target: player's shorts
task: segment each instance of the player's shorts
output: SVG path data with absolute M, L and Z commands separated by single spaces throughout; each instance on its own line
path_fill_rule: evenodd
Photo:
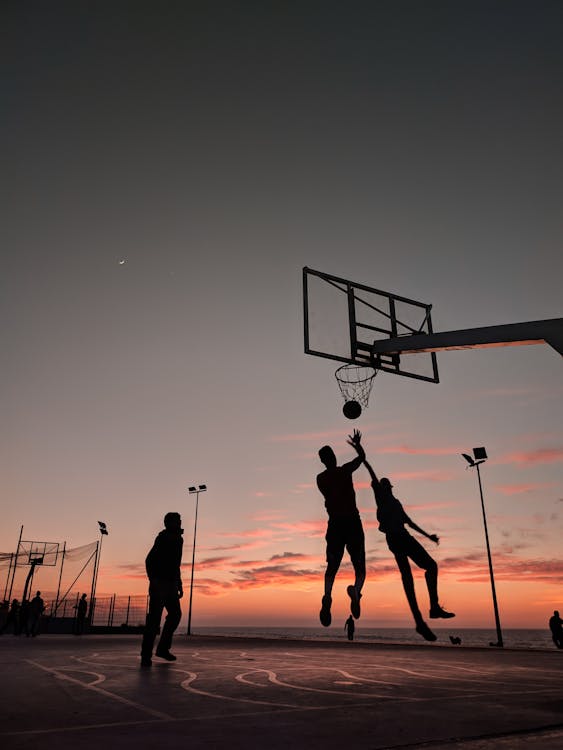
M 427 569 L 435 564 L 434 560 L 420 543 L 407 531 L 404 530 L 400 532 L 391 534 L 386 534 L 386 538 L 389 549 L 396 556 L 404 556 L 410 558 L 419 568 Z
M 327 562 L 339 565 L 342 559 L 345 548 L 348 552 L 355 570 L 365 570 L 365 539 L 360 514 L 352 516 L 342 516 L 329 518 L 326 535 L 326 554 Z

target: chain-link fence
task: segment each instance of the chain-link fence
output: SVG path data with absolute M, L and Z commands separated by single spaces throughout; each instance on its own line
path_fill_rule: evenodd
M 124 626 L 129 627 L 133 627 L 144 626 L 145 622 L 148 605 L 148 597 L 145 595 L 112 595 L 114 596 L 96 597 L 94 603 L 91 624 L 95 626 L 118 627 Z
M 115 595 L 96 597 L 92 605 L 88 599 L 85 620 L 87 630 L 90 625 L 99 628 L 137 628 L 145 625 L 148 608 L 148 598 L 147 594 L 133 595 Z M 75 632 L 79 623 L 78 616 L 81 593 L 72 591 L 65 598 L 57 602 L 53 592 L 45 592 L 44 604 L 45 608 L 42 620 L 42 632 Z M 0 600 L 0 629 L 7 623 L 10 603 Z M 15 631 L 19 629 L 20 619 L 23 623 L 18 606 L 17 622 L 14 626 Z

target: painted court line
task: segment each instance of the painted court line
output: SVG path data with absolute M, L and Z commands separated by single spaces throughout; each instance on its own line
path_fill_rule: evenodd
M 303 707 L 292 704 L 277 702 L 258 700 L 209 692 L 192 686 L 192 684 L 199 676 L 195 673 L 189 672 L 186 670 L 178 670 L 188 674 L 189 676 L 181 682 L 180 686 L 185 690 L 189 692 L 211 698 L 217 699 L 257 705 L 262 705 L 284 709 L 303 709 Z
M 24 660 L 28 663 L 42 670 L 55 675 L 58 678 L 75 684 L 87 690 L 91 690 L 111 699 L 145 713 L 156 718 L 163 720 L 168 720 L 174 718 L 169 715 L 130 700 L 98 686 L 97 684 L 87 684 L 66 674 L 56 669 L 50 668 L 32 660 Z
M 347 704 L 342 706 L 338 705 L 332 706 L 293 706 L 293 707 L 259 711 L 224 713 L 212 714 L 201 716 L 177 717 L 171 717 L 167 719 L 147 719 L 117 722 L 102 722 L 98 724 L 89 724 L 42 729 L 19 730 L 0 733 L 0 737 L 33 735 L 54 734 L 60 733 L 64 734 L 82 731 L 90 731 L 108 728 L 131 727 L 156 724 L 160 726 L 164 724 L 202 722 L 251 717 L 260 717 L 271 714 L 283 714 L 313 711 L 331 711 L 341 708 L 349 708 Z M 212 695 L 210 697 L 222 697 Z

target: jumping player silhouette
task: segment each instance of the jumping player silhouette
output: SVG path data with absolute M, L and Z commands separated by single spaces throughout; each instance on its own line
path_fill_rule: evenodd
M 420 527 L 408 516 L 400 502 L 392 493 L 393 486 L 388 478 L 378 479 L 372 467 L 367 460 L 363 461 L 370 474 L 377 508 L 377 516 L 380 531 L 385 534 L 389 549 L 394 555 L 401 575 L 405 594 L 415 622 L 416 630 L 425 640 L 435 641 L 436 637 L 423 618 L 417 603 L 412 572 L 409 559 L 425 571 L 425 578 L 428 590 L 430 605 L 430 619 L 449 619 L 456 616 L 440 607 L 438 596 L 438 565 L 420 543 L 405 529 L 405 524 L 439 545 L 439 537 L 434 534 L 429 534 Z
M 356 450 L 358 457 L 338 467 L 336 457 L 332 448 L 326 444 L 319 451 L 319 457 L 326 469 L 317 476 L 317 485 L 324 498 L 328 517 L 326 537 L 326 554 L 327 564 L 324 581 L 324 595 L 319 616 L 323 626 L 328 627 L 331 623 L 332 587 L 346 548 L 348 552 L 355 572 L 355 584 L 347 587 L 352 615 L 358 620 L 361 613 L 360 606 L 361 592 L 366 575 L 364 532 L 356 501 L 352 478 L 353 472 L 357 470 L 365 459 L 365 454 L 360 442 L 361 435 L 356 429 L 347 442 Z

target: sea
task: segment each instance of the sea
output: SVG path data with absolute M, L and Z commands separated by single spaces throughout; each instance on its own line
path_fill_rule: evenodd
M 353 641 L 378 644 L 423 645 L 430 647 L 437 645 L 446 645 L 451 648 L 476 647 L 489 647 L 498 643 L 496 629 L 462 628 L 431 628 L 438 638 L 435 643 L 427 643 L 411 628 L 387 628 L 363 627 L 357 622 Z M 193 628 L 194 634 L 230 637 L 290 640 L 308 640 L 334 642 L 347 640 L 346 631 L 333 625 L 329 630 L 321 627 L 291 627 L 205 626 Z M 502 631 L 504 648 L 521 649 L 537 649 L 556 650 L 549 629 L 507 629 Z M 461 639 L 461 645 L 451 645 L 450 636 Z

